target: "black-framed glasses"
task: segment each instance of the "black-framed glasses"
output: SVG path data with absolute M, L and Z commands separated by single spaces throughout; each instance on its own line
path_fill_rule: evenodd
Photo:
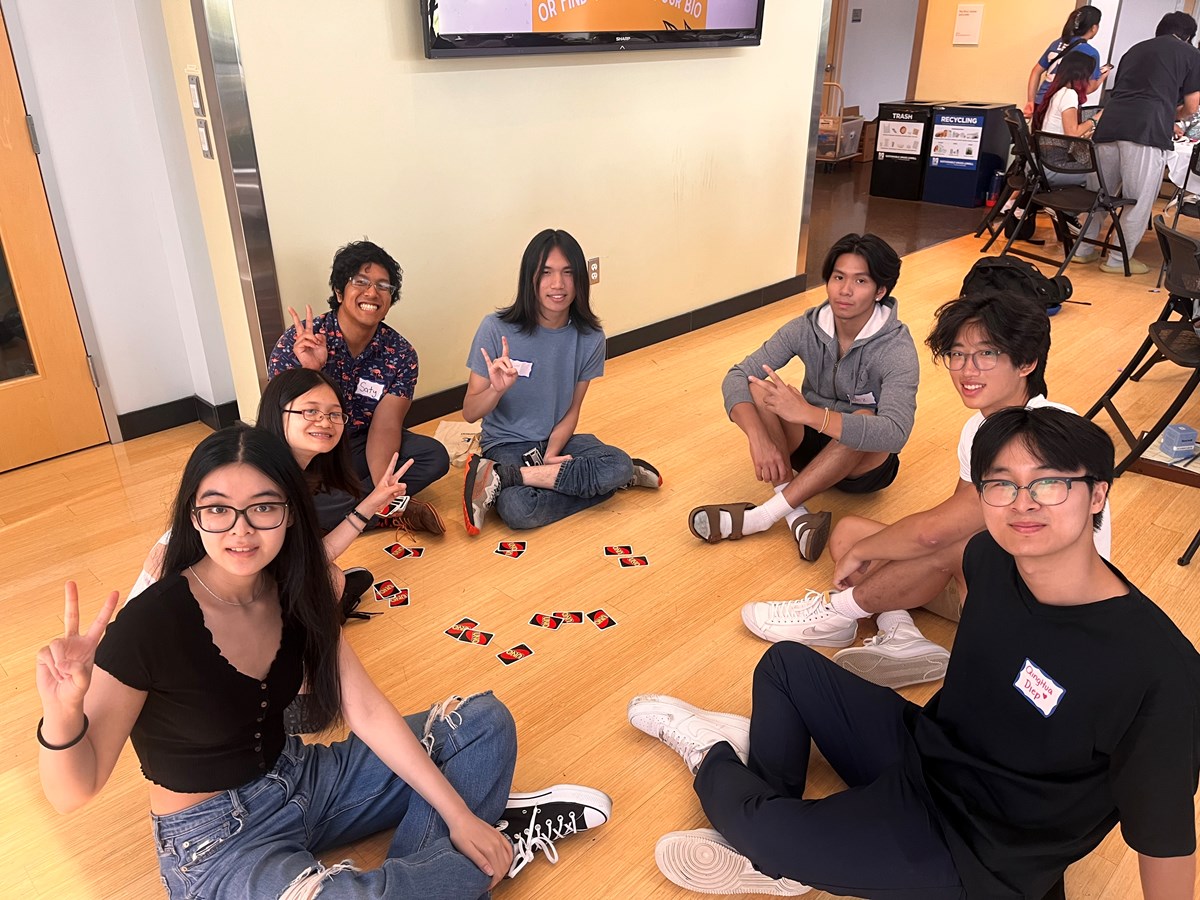
M 385 281 L 372 282 L 366 277 L 359 275 L 354 275 L 349 280 L 351 284 L 361 289 L 365 289 L 369 287 L 374 286 L 378 292 L 391 296 L 397 289 L 395 285 Z
M 984 502 L 993 507 L 1001 507 L 1010 505 L 1015 502 L 1020 490 L 1027 490 L 1032 501 L 1042 506 L 1055 506 L 1064 503 L 1068 498 L 1072 484 L 1076 482 L 1085 482 L 1091 487 L 1097 479 L 1090 476 L 1076 476 L 1074 477 L 1050 477 L 1035 480 L 1024 486 L 1020 486 L 1011 481 L 995 479 L 984 480 L 978 483 L 977 487 Z
M 994 369 L 1002 355 L 1002 351 L 991 349 L 985 349 L 969 353 L 953 350 L 943 355 L 942 359 L 947 369 L 951 371 L 958 371 L 963 369 L 969 359 L 974 368 L 980 371 Z
M 324 412 L 320 410 L 313 408 L 299 410 L 285 409 L 281 410 L 285 413 L 300 415 L 307 421 L 312 422 L 318 422 L 327 419 L 334 424 L 346 424 L 349 418 L 347 414 L 340 410 L 328 412 Z
M 192 512 L 194 519 L 201 530 L 210 533 L 223 533 L 233 529 L 239 516 L 244 517 L 248 526 L 255 530 L 271 530 L 282 526 L 287 517 L 288 502 L 263 502 L 254 504 L 244 509 L 239 509 L 224 505 L 192 506 Z

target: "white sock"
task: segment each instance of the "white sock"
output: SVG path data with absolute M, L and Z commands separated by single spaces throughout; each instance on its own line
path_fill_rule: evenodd
M 880 632 L 890 632 L 898 627 L 903 627 L 919 632 L 909 612 L 905 610 L 893 610 L 880 613 L 877 617 L 877 624 Z
M 790 507 L 791 511 L 785 514 L 784 518 L 789 527 L 793 524 L 798 517 L 809 514 L 805 504 L 801 504 L 795 507 Z M 773 486 L 777 495 L 782 496 L 782 492 L 786 487 L 788 482 Z
M 786 515 L 792 509 L 780 493 L 776 493 L 772 498 L 761 505 L 745 511 L 743 519 L 742 531 L 743 535 L 752 534 L 767 530 Z M 730 514 L 722 511 L 719 515 L 720 536 L 727 539 L 732 533 L 732 518 Z M 693 525 L 699 533 L 707 537 L 708 529 L 708 515 L 698 511 L 693 520 Z
M 829 596 L 829 603 L 835 613 L 848 618 L 856 619 L 868 618 L 871 614 L 858 606 L 853 597 L 853 587 L 842 591 L 831 592 Z

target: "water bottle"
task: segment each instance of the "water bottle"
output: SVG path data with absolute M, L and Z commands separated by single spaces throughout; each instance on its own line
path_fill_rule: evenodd
M 993 174 L 988 191 L 986 199 L 986 206 L 991 207 L 997 202 L 1003 181 L 1003 172 L 996 170 Z

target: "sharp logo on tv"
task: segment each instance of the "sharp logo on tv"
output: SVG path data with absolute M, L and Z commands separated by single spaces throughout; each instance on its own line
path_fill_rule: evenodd
M 421 0 L 427 57 L 433 57 L 598 50 L 756 45 L 760 44 L 765 0 Z

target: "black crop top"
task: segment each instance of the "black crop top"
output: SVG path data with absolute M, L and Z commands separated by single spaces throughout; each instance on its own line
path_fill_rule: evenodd
M 302 680 L 305 630 L 285 614 L 280 647 L 265 679 L 260 681 L 238 671 L 221 654 L 204 623 L 203 614 L 184 577 L 177 574 L 164 578 L 130 601 L 109 626 L 96 651 L 95 664 L 128 686 L 147 693 L 146 701 L 132 729 L 131 739 L 146 779 L 176 792 L 204 792 L 234 789 L 270 771 L 285 741 L 282 712 L 298 693 Z

